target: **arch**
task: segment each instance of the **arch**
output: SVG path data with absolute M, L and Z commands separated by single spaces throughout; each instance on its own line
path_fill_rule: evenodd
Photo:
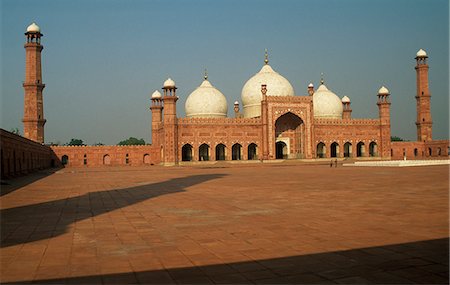
M 326 145 L 322 142 L 321 142 L 317 144 L 316 151 L 317 158 L 322 158 L 326 157 Z
M 87 165 L 87 154 L 84 154 L 83 159 L 83 165 Z
M 257 154 L 257 145 L 254 143 L 252 143 L 248 145 L 248 160 L 254 160 L 258 159 Z
M 106 165 L 110 165 L 111 163 L 111 159 L 109 155 L 110 154 L 107 154 L 103 156 L 103 164 Z
M 416 148 L 414 148 L 414 157 L 417 157 L 418 155 L 418 149 Z
M 352 151 L 352 144 L 350 142 L 346 142 L 344 145 L 344 157 L 351 157 Z
M 241 160 L 242 158 L 242 145 L 238 143 L 237 143 L 232 146 L 232 160 Z
M 372 157 L 378 156 L 377 150 L 377 146 L 376 142 L 371 142 L 369 145 L 369 156 Z
M 129 164 L 129 155 L 130 154 L 126 153 L 125 158 L 125 164 Z
M 150 164 L 151 162 L 150 155 L 146 153 L 145 155 L 144 153 L 143 159 L 143 163 L 146 164 Z
M 216 160 L 225 160 L 226 158 L 226 146 L 223 144 L 221 143 L 217 145 L 215 149 Z
M 182 146 L 182 152 L 181 150 L 182 156 L 182 161 L 192 161 L 193 156 L 192 153 L 192 145 L 188 144 L 186 144 Z
M 282 141 L 278 141 L 277 143 L 276 141 L 276 159 L 287 159 L 287 147 L 286 143 Z
M 209 159 L 209 150 L 210 148 L 208 144 L 201 144 L 199 148 L 199 161 L 208 161 Z
M 431 156 L 432 156 L 432 150 L 429 146 L 428 151 L 428 155 Z
M 275 148 L 275 156 L 278 158 L 302 158 L 304 151 L 304 124 L 302 119 L 297 115 L 291 112 L 287 112 L 279 117 L 275 122 L 275 139 L 276 143 Z M 283 141 L 286 146 L 285 148 L 283 144 L 277 143 Z
M 364 146 L 365 146 L 364 142 L 359 142 L 357 145 L 357 157 L 362 157 L 364 155 L 365 151 Z
M 441 154 L 441 149 L 439 146 L 437 149 L 437 155 L 440 156 L 441 156 L 442 152 Z
M 69 159 L 68 155 L 63 155 L 61 159 L 61 162 L 63 166 L 67 165 L 69 163 Z
M 338 157 L 339 155 L 339 144 L 337 142 L 333 142 L 330 147 L 330 153 L 331 157 Z

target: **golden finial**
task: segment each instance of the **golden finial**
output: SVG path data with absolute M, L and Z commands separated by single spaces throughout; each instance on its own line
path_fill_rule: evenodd
M 207 80 L 208 78 L 207 70 L 205 67 L 204 75 L 204 79 Z
M 265 52 L 265 60 L 264 61 L 266 65 L 267 65 L 269 61 L 268 58 L 268 52 L 266 47 Z
M 321 75 L 321 79 L 320 82 L 322 86 L 324 83 L 324 74 L 322 71 Z

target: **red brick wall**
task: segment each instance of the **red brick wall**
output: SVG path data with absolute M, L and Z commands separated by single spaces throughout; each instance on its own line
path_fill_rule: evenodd
M 392 156 L 391 159 L 395 160 L 404 159 L 405 155 L 407 160 L 416 159 L 431 159 L 448 158 L 448 154 L 449 140 L 434 140 L 436 141 L 423 142 L 419 142 L 415 141 L 411 142 L 391 142 L 391 152 Z
M 54 155 L 50 147 L 46 146 L 10 132 L 0 129 L 1 162 L 1 178 L 3 179 L 23 175 L 58 165 L 57 159 Z
M 64 166 L 67 167 L 90 167 L 122 165 L 126 165 L 135 166 L 156 164 L 160 163 L 160 153 L 157 147 L 154 147 L 150 145 L 144 145 L 140 146 L 52 146 L 51 148 L 58 158 L 60 163 L 66 162 Z M 67 155 L 67 159 L 62 158 Z

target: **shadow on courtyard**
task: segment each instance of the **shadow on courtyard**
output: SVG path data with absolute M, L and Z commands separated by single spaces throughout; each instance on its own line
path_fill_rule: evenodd
M 44 170 L 40 170 L 40 171 L 28 174 L 25 176 L 21 176 L 7 179 L 3 180 L 2 178 L 2 184 L 0 188 L 0 197 L 8 194 L 20 189 L 21 188 L 27 185 L 31 184 L 48 176 L 52 174 L 61 169 L 62 168 L 51 168 Z
M 33 283 L 48 284 L 62 284 L 66 283 L 75 284 L 134 284 L 138 283 L 145 284 L 267 284 L 333 284 L 337 283 L 346 284 L 449 284 L 449 238 L 439 239 L 392 245 L 304 255 L 281 258 L 182 268 L 100 275 L 29 281 Z
M 133 187 L 129 188 L 87 193 L 83 195 L 19 207 L 0 210 L 1 238 L 1 247 L 5 247 L 45 239 L 63 234 L 69 225 L 78 221 L 96 216 L 141 202 L 158 196 L 182 192 L 187 187 L 224 176 L 224 174 L 205 174 L 176 178 L 163 182 Z

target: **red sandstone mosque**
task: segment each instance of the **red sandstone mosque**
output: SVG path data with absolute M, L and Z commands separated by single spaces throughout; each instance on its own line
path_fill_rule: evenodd
M 376 103 L 380 112 L 377 119 L 354 119 L 351 115 L 352 111 L 350 98 L 346 96 L 339 98 L 322 80 L 318 88 L 308 85 L 306 94 L 297 94 L 288 80 L 273 69 L 269 63 L 267 50 L 262 68 L 244 84 L 241 95 L 242 111 L 239 101 L 234 102 L 234 117 L 227 117 L 228 105 L 226 97 L 211 84 L 206 73 L 203 82 L 186 98 L 185 109 L 186 117 L 180 118 L 177 114 L 177 88 L 175 82 L 169 78 L 163 83 L 162 92 L 156 91 L 151 95 L 152 131 L 152 145 L 138 146 L 50 146 L 48 153 L 38 155 L 33 158 L 31 150 L 26 152 L 21 145 L 29 144 L 29 140 L 43 144 L 45 123 L 42 92 L 44 88 L 41 69 L 42 34 L 40 28 L 34 23 L 27 28 L 25 35 L 26 67 L 24 86 L 24 138 L 15 138 L 15 143 L 10 143 L 13 135 L 2 130 L 2 168 L 13 172 L 20 168 L 31 168 L 35 165 L 47 164 L 56 165 L 60 163 L 66 166 L 133 165 L 154 164 L 173 165 L 192 162 L 219 161 L 235 161 L 287 159 L 304 159 L 308 160 L 336 158 L 375 159 L 421 159 L 429 157 L 448 157 L 449 140 L 433 141 L 432 136 L 432 121 L 430 105 L 431 95 L 429 91 L 427 53 L 421 48 L 416 55 L 417 93 L 415 98 L 417 102 L 417 142 L 391 142 L 390 119 L 390 92 L 384 85 L 378 90 Z M 17 159 L 17 153 L 24 157 Z

